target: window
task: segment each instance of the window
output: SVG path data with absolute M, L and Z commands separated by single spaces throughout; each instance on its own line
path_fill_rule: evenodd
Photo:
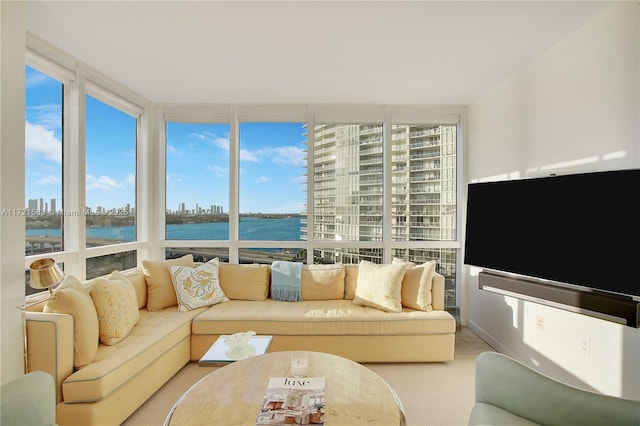
M 454 241 L 457 235 L 456 224 L 456 126 L 435 124 L 424 125 L 408 124 L 393 124 L 392 129 L 392 182 L 391 233 L 393 241 Z M 436 260 L 439 273 L 445 276 L 445 306 L 456 306 L 455 289 L 456 249 L 403 249 L 395 248 L 392 256 L 420 263 L 431 260 Z
M 63 145 L 63 108 L 64 86 L 61 82 L 27 65 L 26 70 L 25 170 L 25 215 L 26 219 L 25 252 L 26 256 L 63 251 L 63 199 L 62 195 Z
M 166 129 L 166 208 L 165 220 L 167 240 L 229 240 L 229 124 L 201 124 L 168 122 Z
M 85 184 L 86 206 L 85 212 L 86 234 L 86 246 L 90 247 L 107 245 L 136 240 L 135 208 L 136 204 L 136 157 L 137 119 L 90 95 L 86 95 L 86 180 Z
M 383 240 L 383 124 L 317 124 L 314 129 L 314 167 L 312 188 L 314 203 L 314 236 L 315 240 L 372 242 Z M 325 250 L 314 250 L 314 258 L 322 259 L 326 262 L 332 259 L 346 263 L 358 263 L 359 259 L 371 259 L 382 260 L 382 253 L 377 250 L 364 249 L 364 253 L 359 249 L 351 249 L 339 250 L 329 248 Z
M 239 231 L 241 240 L 282 240 L 297 241 L 301 240 L 300 225 L 301 216 L 306 210 L 306 195 L 305 191 L 306 179 L 306 131 L 303 123 L 252 123 L 242 122 L 240 126 L 240 189 L 239 204 L 240 218 Z
M 457 242 L 456 209 L 457 126 L 453 120 L 440 124 L 405 123 L 373 118 L 350 121 L 324 117 L 340 115 L 325 114 L 317 124 L 310 115 L 311 126 L 304 122 L 259 120 L 260 112 L 253 108 L 248 114 L 239 106 L 237 132 L 229 132 L 235 120 L 233 112 L 227 119 L 228 124 L 196 124 L 167 122 L 167 198 L 166 229 L 167 241 L 166 256 L 171 259 L 189 253 L 204 261 L 213 257 L 240 263 L 271 263 L 276 259 L 302 262 L 358 264 L 362 259 L 382 264 L 397 256 L 420 264 L 431 259 L 438 261 L 438 272 L 445 276 L 447 306 L 455 306 L 455 280 L 457 248 L 443 248 L 438 242 Z M 228 200 L 230 207 L 217 222 L 201 206 L 205 204 L 223 204 Z M 217 194 L 214 201 L 201 202 L 202 197 Z M 267 118 L 277 115 L 265 109 L 261 111 Z M 307 213 L 307 199 L 312 203 L 312 213 Z M 212 245 L 208 240 L 221 240 L 220 246 Z M 208 231 L 218 226 L 223 234 Z M 171 110 L 170 115 L 181 116 L 185 114 Z M 312 161 L 313 169 L 307 170 L 308 161 Z M 209 173 L 214 170 L 220 172 L 219 177 Z M 238 159 L 231 165 L 230 158 Z

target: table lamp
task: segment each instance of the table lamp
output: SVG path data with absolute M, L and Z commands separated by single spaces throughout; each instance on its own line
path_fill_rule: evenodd
M 44 302 L 53 298 L 53 287 L 62 282 L 64 275 L 53 258 L 44 258 L 35 261 L 30 264 L 30 277 L 29 286 L 34 289 L 40 290 L 45 289 L 49 289 L 49 297 L 46 299 L 40 299 L 32 303 L 23 305 L 18 307 L 22 312 L 24 340 L 24 361 L 25 373 L 29 373 L 28 368 L 26 317 L 25 311 L 30 307 L 40 303 Z
M 30 278 L 29 287 L 36 289 L 48 289 L 52 298 L 53 295 L 53 287 L 60 283 L 64 277 L 63 273 L 52 258 L 45 258 L 34 261 L 30 266 Z

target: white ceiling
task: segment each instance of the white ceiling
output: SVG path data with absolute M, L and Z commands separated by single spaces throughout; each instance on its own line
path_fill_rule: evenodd
M 154 102 L 205 103 L 278 103 L 282 102 L 333 103 L 436 104 L 466 105 L 531 61 L 604 9 L 608 2 L 506 1 L 489 2 L 437 1 L 285 1 L 281 2 L 217 1 L 28 1 L 27 6 L 27 30 Z

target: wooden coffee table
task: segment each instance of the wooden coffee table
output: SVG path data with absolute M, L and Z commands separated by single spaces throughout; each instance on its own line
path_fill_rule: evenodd
M 165 420 L 164 426 L 232 424 L 236 425 L 254 425 L 262 403 L 267 386 L 270 377 L 290 377 L 290 363 L 293 352 L 274 352 L 239 360 L 216 370 L 201 379 L 182 395 L 174 405 Z M 405 417 L 402 405 L 394 390 L 379 376 L 369 369 L 351 360 L 330 354 L 315 352 L 306 352 L 309 364 L 308 377 L 325 377 L 325 405 L 324 420 L 326 425 L 405 425 Z

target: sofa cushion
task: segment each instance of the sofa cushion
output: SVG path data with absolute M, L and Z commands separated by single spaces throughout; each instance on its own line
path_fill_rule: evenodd
M 163 310 L 151 312 L 145 309 L 140 310 L 140 319 L 126 338 L 116 345 L 108 346 L 101 344 L 98 349 L 95 362 L 69 376 L 61 385 L 65 403 L 73 403 L 98 401 L 108 396 L 129 381 L 162 355 L 190 338 L 192 319 L 207 308 L 203 308 L 186 312 L 178 312 L 173 306 Z
M 241 264 L 243 265 L 224 263 L 220 263 L 219 268 L 219 277 L 220 285 L 225 295 L 232 300 L 251 300 L 258 301 L 266 299 L 269 291 L 270 269 L 270 265 L 258 264 Z
M 106 278 L 97 278 L 92 286 L 89 290 L 98 317 L 99 329 L 99 340 L 106 345 L 113 345 L 125 338 L 139 319 L 139 310 L 137 304 L 137 299 L 135 290 L 128 278 L 118 271 L 114 271 Z
M 401 293 L 401 301 L 403 306 L 425 311 L 432 311 L 432 283 L 435 272 L 436 262 L 432 260 L 424 263 L 420 265 L 400 259 L 394 258 L 392 263 L 403 263 L 407 265 L 407 269 L 402 282 Z
M 208 262 L 194 268 L 186 266 L 169 266 L 170 274 L 176 293 L 180 312 L 183 312 L 207 306 L 211 306 L 217 303 L 229 301 L 219 285 L 218 273 L 219 259 L 215 258 Z
M 398 313 L 391 313 L 370 307 L 354 305 L 351 300 L 322 300 L 293 303 L 268 299 L 260 302 L 252 301 L 234 300 L 213 306 L 194 318 L 192 329 L 193 335 L 219 335 L 252 330 L 259 334 L 301 336 L 399 335 L 448 334 L 455 332 L 455 321 L 449 313 L 444 311 L 423 312 L 407 308 Z
M 99 339 L 99 332 L 98 317 L 91 297 L 89 292 L 79 280 L 74 275 L 69 275 L 64 280 L 54 291 L 54 298 L 47 301 L 43 310 L 46 313 L 63 313 L 72 315 L 74 320 L 74 368 L 81 368 L 94 362 L 97 351 Z
M 301 286 L 302 300 L 339 300 L 344 298 L 345 266 L 338 264 L 333 265 L 305 265 L 302 270 Z
M 390 264 L 378 264 L 367 261 L 361 261 L 359 265 L 357 284 L 355 295 L 352 303 L 359 305 L 369 306 L 389 312 L 402 312 L 401 295 L 401 290 L 402 282 L 407 265 L 402 263 Z
M 192 255 L 187 255 L 180 258 L 162 261 L 157 261 L 143 260 L 144 273 L 147 286 L 147 310 L 154 311 L 164 309 L 164 308 L 177 305 L 177 298 L 168 268 L 170 265 L 195 267 Z

